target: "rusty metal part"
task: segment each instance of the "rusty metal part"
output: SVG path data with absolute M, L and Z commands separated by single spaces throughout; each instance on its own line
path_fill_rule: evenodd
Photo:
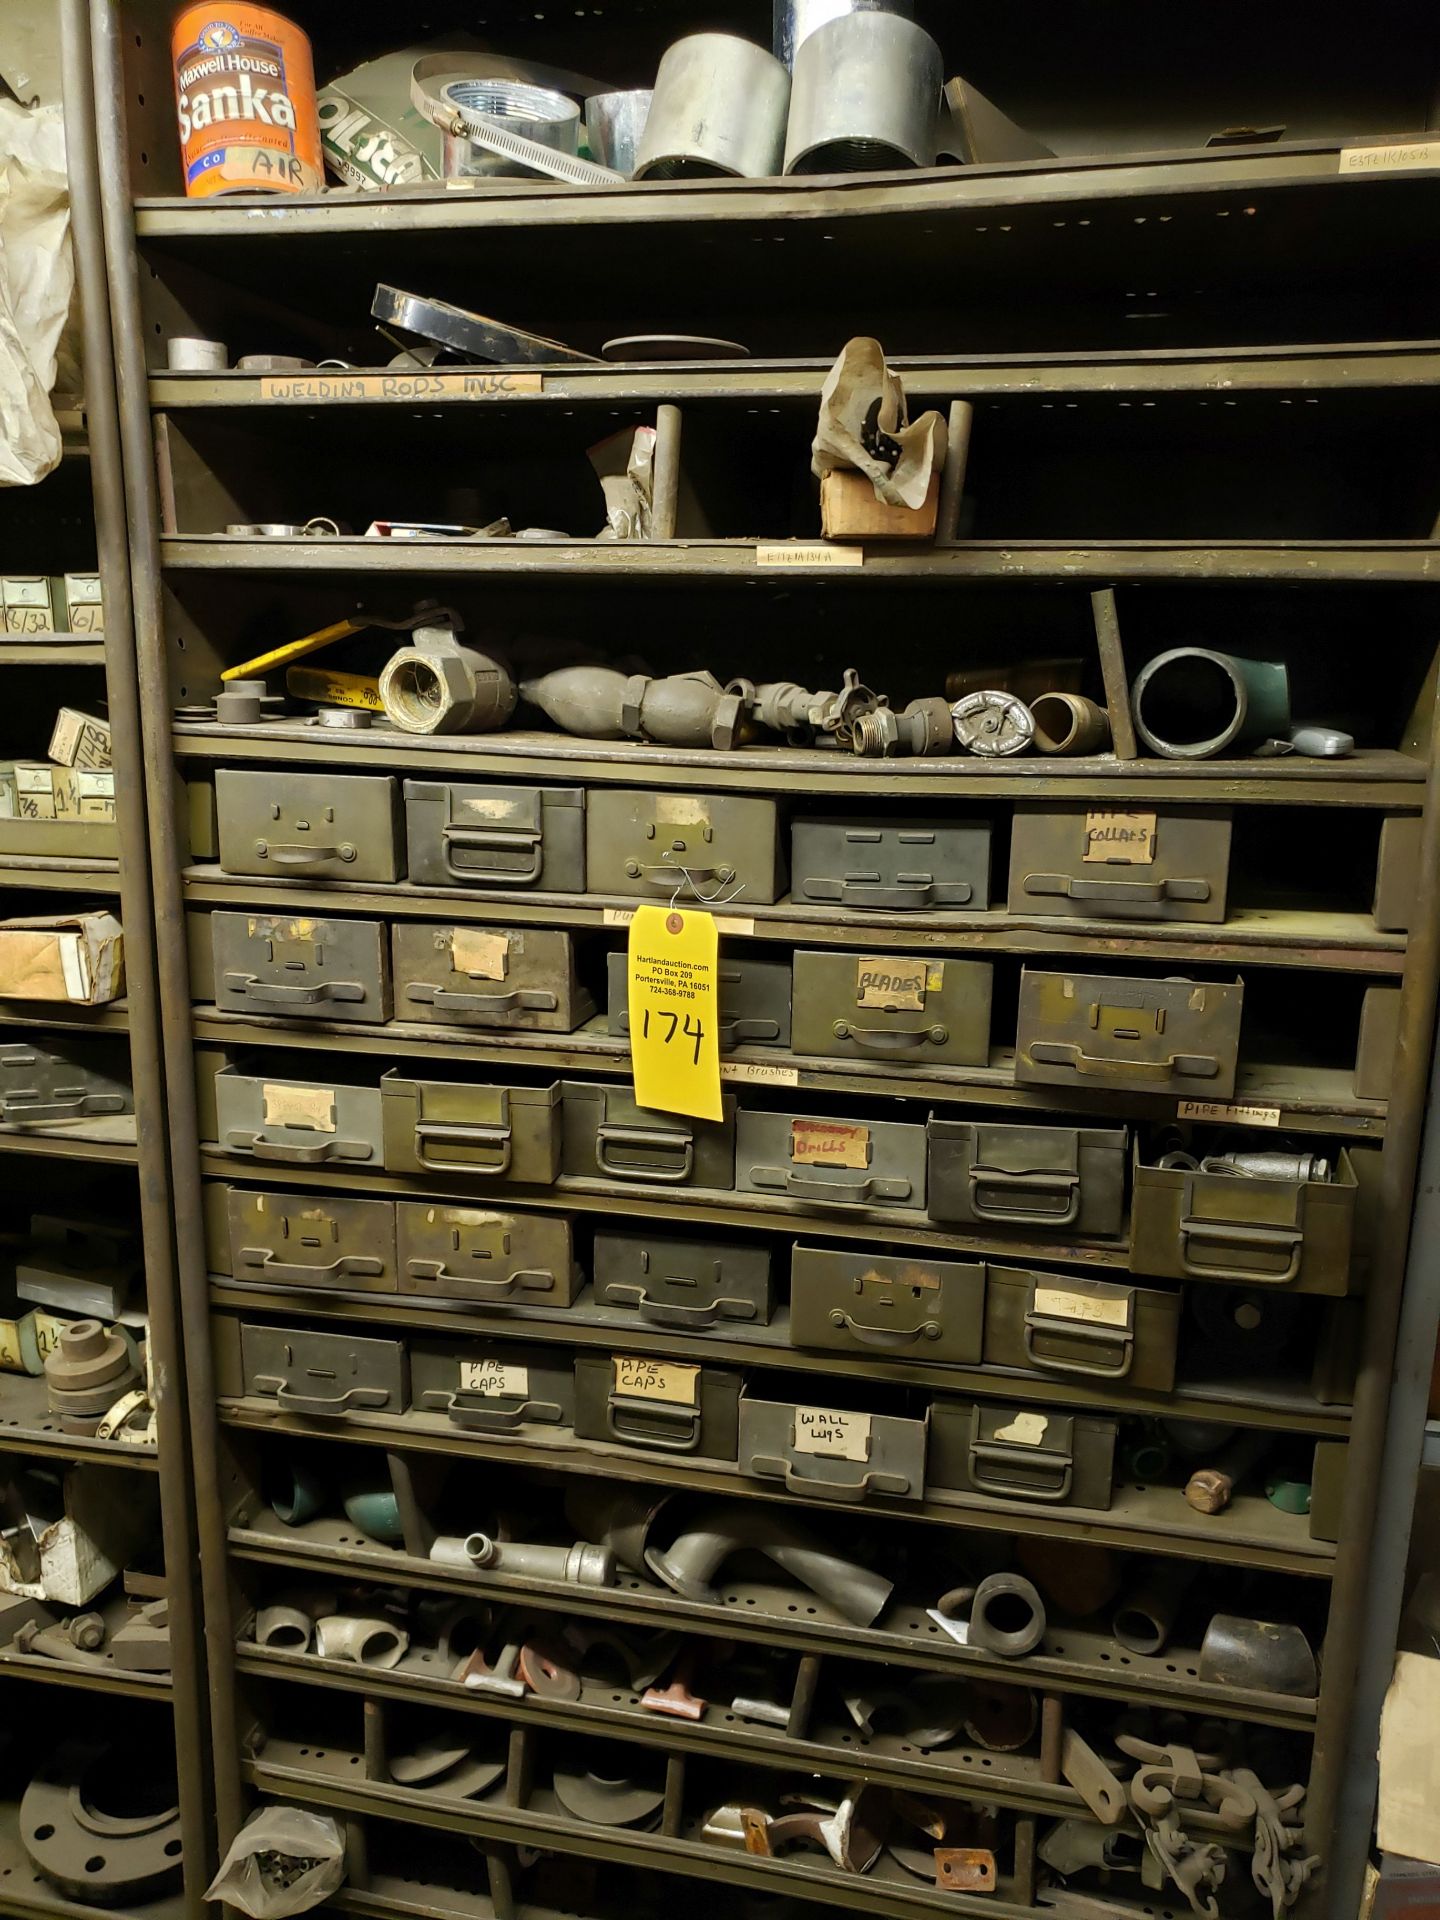
M 1034 726 L 1033 740 L 1036 753 L 1049 757 L 1077 757 L 1102 753 L 1109 748 L 1111 737 L 1109 717 L 1104 708 L 1078 693 L 1052 691 L 1038 695 L 1029 703 Z
M 1293 1625 L 1260 1621 L 1219 1613 L 1210 1620 L 1200 1649 L 1199 1676 L 1203 1683 L 1252 1689 L 1311 1699 L 1318 1692 L 1318 1671 L 1315 1657 L 1303 1632 Z
M 564 1810 L 575 1818 L 589 1824 L 608 1827 L 649 1827 L 659 1818 L 665 1799 L 663 1764 L 627 1748 L 625 1758 L 650 1769 L 652 1778 L 631 1778 L 621 1773 L 597 1772 L 594 1766 L 584 1767 L 556 1765 L 553 1777 L 554 1795 Z
M 708 671 L 702 670 L 657 678 L 594 665 L 579 665 L 554 670 L 523 682 L 520 694 L 566 733 L 590 739 L 640 739 L 673 746 L 730 749 L 745 743 L 748 716 L 742 696 L 723 687 Z
M 997 1885 L 997 1870 L 994 1852 L 988 1849 L 943 1847 L 934 1850 L 936 1884 L 941 1890 L 980 1893 L 994 1892 Z
M 518 1676 L 521 1649 L 518 1642 L 510 1642 L 503 1646 L 492 1665 L 486 1660 L 483 1648 L 477 1647 L 457 1668 L 451 1677 L 471 1690 L 493 1693 L 508 1698 L 523 1698 L 526 1691 L 526 1682 Z
M 687 1652 L 681 1659 L 676 1675 L 668 1686 L 653 1685 L 643 1694 L 640 1704 L 645 1709 L 693 1721 L 702 1719 L 708 1703 L 690 1690 L 689 1682 L 693 1679 L 695 1662 L 693 1654 Z
M 812 692 L 792 682 L 756 684 L 746 679 L 730 680 L 725 691 L 740 696 L 750 717 L 760 726 L 784 736 L 790 745 L 803 745 L 832 738 L 842 745 L 852 745 L 853 730 L 860 718 L 886 705 L 885 699 L 861 683 L 856 669 L 846 669 L 838 691 Z
M 1013 695 L 991 689 L 968 693 L 953 704 L 951 710 L 955 740 L 962 749 L 982 757 L 1008 757 L 1028 750 L 1033 740 L 1034 722 L 1029 708 Z
M 1015 1752 L 1026 1746 L 1033 1736 L 1040 1717 L 1040 1702 L 1034 1690 L 978 1680 L 972 1684 L 962 1729 L 973 1743 L 991 1752 Z
M 1143 1838 L 1127 1829 L 1102 1827 L 1087 1819 L 1069 1818 L 1056 1823 L 1038 1844 L 1038 1859 L 1063 1878 L 1091 1869 L 1139 1873 L 1146 1849 Z
M 1261 1459 L 1270 1445 L 1270 1437 L 1264 1433 L 1249 1432 L 1238 1435 L 1212 1463 L 1202 1465 L 1193 1470 L 1184 1488 L 1184 1500 L 1196 1512 L 1206 1515 L 1215 1515 L 1226 1510 L 1240 1485 Z
M 851 1783 L 838 1805 L 765 1818 L 763 1830 L 756 1827 L 752 1836 L 751 1823 L 747 1823 L 746 1843 L 748 1851 L 759 1851 L 763 1832 L 763 1850 L 771 1856 L 792 1845 L 812 1845 L 823 1849 L 842 1872 L 862 1875 L 873 1866 L 885 1843 L 895 1809 L 889 1789 L 866 1783 Z
M 644 1557 L 649 1571 L 685 1598 L 711 1604 L 719 1602 L 713 1583 L 723 1563 L 739 1550 L 757 1550 L 857 1626 L 871 1626 L 889 1600 L 894 1584 L 828 1547 L 816 1536 L 781 1513 L 735 1501 L 713 1503 L 700 1508 L 690 1526 L 664 1550 L 649 1546 Z
M 1024 1536 L 1016 1542 L 1015 1559 L 1019 1567 L 1035 1583 L 1049 1605 L 1067 1616 L 1082 1618 L 1105 1608 L 1122 1588 L 1122 1571 L 1118 1556 L 1108 1548 L 1067 1540 L 1053 1540 L 1043 1536 Z
M 1074 1728 L 1066 1727 L 1062 1738 L 1060 1766 L 1064 1779 L 1079 1792 L 1096 1819 L 1106 1826 L 1115 1825 L 1123 1818 L 1126 1806 L 1126 1790 L 1124 1785 Z
M 1273 1920 L 1280 1920 L 1283 1912 L 1294 1904 L 1320 1863 L 1320 1855 L 1293 1856 L 1304 1843 L 1304 1828 L 1285 1816 L 1299 1814 L 1306 1790 L 1298 1784 L 1276 1793 L 1265 1787 L 1257 1774 L 1247 1769 L 1235 1768 L 1231 1776 L 1235 1786 L 1249 1795 L 1254 1804 L 1254 1845 L 1251 1864 L 1252 1880 L 1257 1890 L 1270 1902 Z
M 728 1846 L 740 1846 L 749 1852 L 748 1835 L 752 1820 L 758 1822 L 768 1818 L 755 1809 L 728 1804 L 714 1808 L 706 1817 L 702 1827 L 702 1837 L 707 1843 Z
M 563 1701 L 575 1701 L 581 1694 L 581 1678 L 568 1663 L 560 1637 L 547 1631 L 530 1635 L 522 1645 L 518 1654 L 517 1673 L 523 1685 L 542 1698 Z
M 320 1658 L 355 1663 L 385 1672 L 399 1665 L 409 1646 L 409 1633 L 386 1619 L 359 1617 L 332 1613 L 315 1621 L 315 1650 Z
M 138 1769 L 135 1749 L 78 1738 L 65 1741 L 34 1775 L 20 1804 L 19 1825 L 23 1849 L 36 1869 L 71 1899 L 92 1907 L 136 1906 L 169 1891 L 180 1883 L 183 1862 L 179 1810 L 171 1798 L 173 1787 L 155 1778 L 154 1768 Z M 138 1812 L 134 1806 L 136 1791 L 159 1802 Z
M 953 719 L 949 704 L 941 696 L 915 699 L 900 713 L 884 705 L 856 718 L 850 730 L 852 749 L 858 755 L 869 757 L 930 756 L 951 752 L 955 744 Z

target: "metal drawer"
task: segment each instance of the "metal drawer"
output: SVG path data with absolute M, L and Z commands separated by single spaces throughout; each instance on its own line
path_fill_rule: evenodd
M 410 1343 L 412 1405 L 416 1411 L 442 1412 L 455 1427 L 494 1437 L 509 1435 L 524 1437 L 529 1429 L 572 1428 L 574 1417 L 574 1380 L 566 1349 L 508 1342 L 479 1343 L 417 1339 Z
M 581 893 L 585 891 L 584 789 L 406 780 L 404 794 L 410 877 L 415 884 L 485 890 Z
M 1229 810 L 1169 806 L 1144 812 L 1099 810 L 1083 805 L 1018 805 L 1014 808 L 1009 885 L 1009 911 L 1015 914 L 1118 920 L 1183 921 L 1221 924 L 1225 919 L 1232 822 Z
M 917 1500 L 925 1494 L 927 1422 L 924 1414 L 907 1416 L 856 1405 L 857 1388 L 844 1389 L 846 1405 L 816 1404 L 810 1397 L 811 1383 L 806 1381 L 804 1401 L 766 1397 L 777 1390 L 767 1384 L 766 1395 L 749 1388 L 741 1397 L 739 1423 L 739 1465 L 742 1472 L 755 1478 L 782 1482 L 789 1493 L 855 1505 L 871 1495 Z M 826 1383 L 816 1381 L 813 1390 L 823 1396 Z
M 327 877 L 359 882 L 391 883 L 404 877 L 397 781 L 387 776 L 220 768 L 215 775 L 220 867 L 227 873 L 268 877 Z
M 727 1190 L 735 1185 L 735 1100 L 730 1094 L 722 1095 L 724 1120 L 713 1123 L 640 1108 L 627 1088 L 583 1082 L 564 1082 L 564 1172 L 574 1177 Z
M 1005 1406 L 937 1396 L 931 1403 L 930 1487 L 945 1488 L 996 1499 L 1108 1510 L 1111 1504 L 1117 1421 L 1101 1416 L 1064 1413 L 1031 1406 Z
M 589 994 L 577 984 L 573 937 L 564 931 L 400 922 L 391 929 L 397 1018 L 464 1027 L 569 1033 L 590 1017 L 595 1007 Z
M 391 1018 L 390 970 L 384 923 L 366 920 L 337 920 L 216 912 L 211 915 L 214 997 L 216 1008 L 247 1014 L 382 1023 Z
M 1331 1181 L 1260 1177 L 1196 1168 L 1145 1164 L 1136 1145 L 1132 1218 L 1132 1259 L 1135 1270 L 1161 1277 L 1252 1287 L 1274 1286 L 1291 1292 L 1341 1296 L 1351 1291 L 1351 1255 L 1358 1182 L 1347 1148 L 1335 1155 Z
M 618 1444 L 654 1452 L 681 1453 L 731 1461 L 736 1457 L 740 1375 L 736 1371 L 640 1356 L 581 1353 L 575 1359 L 575 1437 Z
M 93 1036 L 75 1038 L 39 1031 L 22 1040 L 0 1044 L 0 1124 L 21 1128 L 81 1121 L 133 1112 L 133 1100 L 124 1045 L 107 1044 Z
M 634 1309 L 647 1325 L 696 1331 L 734 1324 L 768 1325 L 772 1310 L 769 1249 L 761 1246 L 647 1234 L 643 1237 L 597 1232 L 594 1241 L 592 1281 L 597 1304 Z
M 403 1295 L 469 1303 L 564 1308 L 572 1304 L 579 1285 L 569 1220 L 541 1214 L 520 1213 L 401 1201 L 397 1207 L 399 1290 Z
M 1099 1394 L 1109 1382 L 1129 1390 L 1168 1393 L 1174 1386 L 1181 1300 L 1180 1293 L 994 1265 L 990 1266 L 985 1319 L 985 1364 L 1015 1368 L 1031 1373 L 1081 1378 Z
M 750 1193 L 783 1193 L 820 1204 L 924 1209 L 926 1189 L 925 1133 L 918 1125 L 889 1122 L 858 1122 L 743 1109 L 739 1116 L 736 1147 L 736 1191 Z
M 275 1400 L 278 1410 L 319 1418 L 340 1418 L 351 1412 L 403 1414 L 409 1405 L 409 1375 L 404 1347 L 399 1340 L 357 1337 L 348 1333 L 242 1324 L 239 1331 L 244 1395 Z
M 1233 1093 L 1237 1065 L 1244 984 L 1217 984 L 1178 979 L 1156 980 L 1024 970 L 1021 977 L 1017 1039 L 1016 1079 L 1021 1083 L 1105 1086 L 1133 1091 L 1190 1094 L 1210 1100 L 1227 1100 Z
M 802 1055 L 879 1060 L 890 1066 L 986 1065 L 989 1058 L 993 966 L 990 962 L 906 956 L 857 957 L 848 953 L 797 951 L 794 956 L 794 1052 Z
M 958 1365 L 977 1365 L 982 1356 L 986 1284 L 985 1263 L 914 1256 L 882 1255 L 863 1249 L 837 1251 L 795 1244 L 792 1251 L 789 1337 L 792 1346 Z
M 792 897 L 795 901 L 835 904 L 854 909 L 897 912 L 952 908 L 984 909 L 988 906 L 991 832 L 989 823 L 926 820 L 864 821 L 818 818 L 795 820 L 792 837 Z
M 682 794 L 642 790 L 602 789 L 589 794 L 587 828 L 587 868 L 591 893 L 661 900 L 713 901 L 720 894 L 743 905 L 775 903 L 785 890 L 785 870 L 778 839 L 778 811 L 774 800 L 719 794 Z
M 394 1204 L 385 1200 L 311 1196 L 303 1193 L 251 1192 L 231 1187 L 226 1194 L 231 1273 L 239 1284 L 292 1286 L 394 1294 L 398 1287 Z
M 385 1166 L 389 1171 L 461 1173 L 514 1184 L 549 1185 L 560 1171 L 561 1087 L 557 1081 L 541 1087 L 418 1080 L 391 1069 L 381 1079 Z
M 1354 1090 L 1357 1098 L 1383 1102 L 1388 1100 L 1398 1044 L 1401 990 L 1398 985 L 1370 985 L 1364 992 L 1358 1035 Z
M 218 1143 L 226 1153 L 267 1162 L 312 1165 L 340 1162 L 380 1165 L 383 1161 L 380 1089 L 320 1081 L 272 1081 L 225 1066 L 214 1076 Z
M 1419 887 L 1421 814 L 1394 814 L 1385 816 L 1380 831 L 1373 913 L 1376 929 L 1383 931 L 1408 932 Z
M 1315 1445 L 1311 1482 L 1311 1500 L 1309 1512 L 1309 1533 L 1311 1538 L 1334 1543 L 1339 1542 L 1348 1460 L 1348 1446 L 1346 1442 L 1322 1441 Z
M 789 1049 L 791 1042 L 791 969 L 787 962 L 735 956 L 722 951 L 718 964 L 719 1022 L 718 1041 L 722 1054 L 740 1046 L 769 1045 Z M 622 949 L 608 956 L 608 1029 L 611 1035 L 629 1037 L 627 954 Z
M 932 1115 L 927 1124 L 929 1211 L 933 1219 L 982 1226 L 1090 1236 L 1119 1235 L 1123 1225 L 1127 1130 L 946 1120 Z

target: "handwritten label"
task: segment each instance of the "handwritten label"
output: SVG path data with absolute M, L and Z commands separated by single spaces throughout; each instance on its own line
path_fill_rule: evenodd
M 104 630 L 103 606 L 97 604 L 71 602 L 68 608 L 67 626 L 70 633 L 77 635 L 91 635 L 102 634 Z
M 797 1165 L 831 1166 L 846 1169 L 865 1169 L 870 1164 L 870 1128 L 863 1124 L 796 1119 L 791 1122 L 791 1163 Z
M 995 1428 L 994 1440 L 1029 1446 L 1038 1446 L 1042 1444 L 1048 1430 L 1049 1420 L 1047 1415 L 1031 1411 L 1021 1411 L 1006 1426 Z
M 0 1320 L 0 1370 L 21 1372 L 26 1371 L 21 1351 L 19 1323 L 12 1320 Z
M 267 1126 L 291 1127 L 333 1134 L 336 1130 L 335 1095 L 330 1088 L 280 1083 L 262 1083 L 263 1122 Z
M 892 1011 L 923 1011 L 926 991 L 937 989 L 943 980 L 943 963 L 931 963 L 924 960 L 868 957 L 856 961 L 856 1003 L 858 1007 Z
M 721 915 L 713 915 L 717 934 L 739 937 L 754 937 L 755 919 Z M 639 908 L 602 908 L 601 925 L 607 927 L 630 927 Z
M 1215 1103 L 1196 1101 L 1181 1101 L 1177 1108 L 1177 1118 L 1181 1120 L 1218 1122 L 1274 1128 L 1281 1126 L 1282 1113 L 1280 1107 Z
M 62 1330 L 68 1323 L 37 1309 L 33 1315 L 33 1326 L 37 1351 L 42 1361 L 58 1349 Z
M 1130 1321 L 1130 1303 L 1128 1299 L 1094 1296 L 1061 1289 L 1037 1287 L 1033 1293 L 1034 1310 L 1038 1315 L 1124 1328 Z
M 792 1447 L 796 1453 L 859 1462 L 869 1460 L 871 1445 L 871 1415 L 841 1410 L 796 1406 Z
M 693 826 L 705 826 L 709 824 L 709 809 L 703 797 L 697 795 L 659 793 L 654 798 L 654 817 L 657 824 Z
M 858 568 L 864 565 L 864 552 L 862 547 L 796 543 L 780 545 L 759 545 L 756 549 L 756 566 L 763 571 L 790 568 L 809 569 Z
M 1342 174 L 1378 174 L 1440 167 L 1440 139 L 1402 144 L 1346 147 L 1340 150 L 1338 171 Z
M 21 636 L 53 633 L 55 629 L 49 608 L 27 606 L 23 607 L 7 606 L 5 610 L 5 631 L 12 636 Z
M 794 1087 L 799 1085 L 800 1078 L 799 1069 L 761 1064 L 722 1062 L 720 1072 L 722 1081 L 731 1081 L 740 1083 Z
M 1085 818 L 1083 863 L 1123 864 L 1153 864 L 1158 820 L 1154 813 L 1087 811 Z
M 289 918 L 250 916 L 247 921 L 248 937 L 306 945 L 313 945 L 328 937 L 328 927 L 312 918 Z
M 377 401 L 472 401 L 541 394 L 544 380 L 540 374 L 470 371 L 315 372 L 311 371 L 261 376 L 259 383 L 260 398 L 265 401 L 308 404 Z
M 486 1397 L 525 1398 L 529 1392 L 528 1367 L 486 1358 L 478 1361 L 460 1360 L 459 1365 L 460 1391 Z
M 698 1406 L 700 1366 L 666 1362 L 642 1356 L 615 1356 L 613 1360 L 613 1388 L 617 1396 L 691 1407 Z
M 478 928 L 455 926 L 451 932 L 451 958 L 454 971 L 476 978 L 501 981 L 506 977 L 510 944 L 509 935 L 488 932 Z
M 637 1104 L 648 1109 L 717 1121 L 723 1117 L 718 1045 L 718 935 L 712 915 L 647 906 L 638 909 L 630 927 L 627 962 L 632 1075 Z

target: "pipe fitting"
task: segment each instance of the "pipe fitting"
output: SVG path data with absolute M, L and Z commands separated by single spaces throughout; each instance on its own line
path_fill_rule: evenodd
M 1140 1582 L 1117 1606 L 1112 1619 L 1112 1636 L 1126 1651 L 1140 1655 L 1157 1655 L 1162 1652 L 1172 1636 L 1180 1608 L 1193 1576 L 1193 1568 L 1185 1562 L 1154 1562 L 1145 1568 Z
M 467 1536 L 438 1536 L 430 1548 L 430 1558 L 439 1564 L 583 1586 L 609 1587 L 615 1580 L 615 1557 L 607 1547 L 581 1542 L 569 1547 L 499 1541 L 478 1531 Z
M 309 1651 L 314 1626 L 309 1615 L 297 1607 L 281 1604 L 276 1604 L 261 1609 L 255 1614 L 254 1641 L 260 1647 L 288 1653 L 304 1653 Z
M 1241 751 L 1271 737 L 1287 738 L 1291 724 L 1288 673 L 1284 664 L 1245 659 L 1197 646 L 1169 650 L 1147 663 L 1134 680 L 1131 697 L 1136 733 L 1154 753 L 1167 758 L 1198 759 L 1214 757 L 1232 749 Z
M 379 693 L 387 718 L 403 732 L 418 735 L 489 732 L 501 728 L 512 718 L 517 702 L 516 685 L 505 663 L 463 645 L 447 627 L 419 627 L 413 634 L 412 643 L 391 656 L 379 678 Z
M 705 670 L 656 678 L 641 674 L 627 675 L 613 668 L 583 665 L 557 669 L 522 683 L 522 696 L 565 732 L 591 739 L 641 739 L 664 745 L 727 750 L 744 744 L 747 730 L 745 702 Z
M 1112 742 L 1108 711 L 1080 694 L 1053 691 L 1041 694 L 1031 701 L 1030 710 L 1034 725 L 1033 742 L 1036 753 L 1049 757 L 1077 757 L 1105 752 Z
M 991 689 L 972 692 L 957 700 L 951 708 L 955 739 L 961 748 L 982 757 L 1006 757 L 1023 752 L 1031 746 L 1034 733 L 1034 722 L 1029 708 L 1012 694 Z
M 645 1556 L 648 1571 L 685 1598 L 707 1603 L 718 1603 L 713 1583 L 724 1562 L 742 1549 L 759 1552 L 857 1626 L 870 1626 L 888 1603 L 894 1583 L 829 1548 L 807 1530 L 773 1511 L 758 1515 L 739 1503 L 717 1503 L 700 1509 L 692 1524 L 664 1550 L 648 1545 Z
M 409 1647 L 409 1633 L 386 1620 L 335 1614 L 322 1617 L 315 1622 L 315 1652 L 323 1659 L 351 1662 L 387 1672 L 397 1666 Z
M 969 1644 L 1008 1658 L 1018 1658 L 1033 1652 L 1041 1643 L 1047 1627 L 1046 1607 L 1037 1588 L 1022 1575 L 1007 1572 L 989 1575 L 976 1588 L 970 1605 Z
M 795 54 L 784 166 L 785 174 L 819 174 L 929 167 L 935 163 L 944 72 L 940 47 L 922 27 L 886 12 L 843 13 L 807 36 Z
M 872 712 L 858 716 L 850 730 L 853 752 L 863 757 L 933 756 L 951 751 L 955 744 L 953 718 L 949 704 L 940 696 L 915 699 L 900 713 L 882 706 Z

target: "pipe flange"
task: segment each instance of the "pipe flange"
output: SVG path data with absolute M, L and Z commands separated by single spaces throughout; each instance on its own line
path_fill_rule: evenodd
M 137 1765 L 134 1749 L 77 1739 L 64 1742 L 33 1777 L 21 1801 L 19 1821 L 22 1846 L 35 1868 L 72 1900 L 96 1907 L 134 1906 L 178 1887 L 183 1871 L 179 1808 L 166 1792 L 163 1805 L 135 1806 L 153 1786 L 155 1769 Z
M 658 1819 L 665 1799 L 663 1772 L 658 1784 L 607 1773 L 590 1768 L 556 1766 L 553 1778 L 555 1796 L 567 1813 L 587 1824 L 609 1827 L 648 1827 Z
M 107 1327 L 97 1319 L 82 1319 L 61 1326 L 56 1346 L 45 1361 L 46 1379 L 53 1387 L 71 1392 L 98 1388 L 116 1380 L 133 1367 L 132 1348 L 118 1329 Z
M 506 1772 L 505 1761 L 477 1753 L 472 1746 L 455 1744 L 437 1735 L 420 1741 L 409 1753 L 393 1757 L 390 1762 L 390 1777 L 398 1784 L 425 1790 L 446 1797 L 469 1799 L 481 1797 L 493 1789 Z M 504 1738 L 503 1728 L 486 1730 Z

